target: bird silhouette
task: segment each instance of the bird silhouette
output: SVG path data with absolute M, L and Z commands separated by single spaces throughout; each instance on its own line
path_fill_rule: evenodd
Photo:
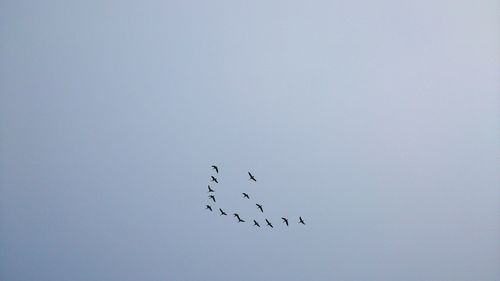
M 273 224 L 272 226 L 271 222 L 269 222 L 266 218 L 265 220 L 268 226 L 271 226 L 269 227 L 273 228 Z
M 250 199 L 248 194 L 246 193 L 242 193 L 244 198 Z
M 217 174 L 218 172 L 218 167 L 214 165 L 210 166 L 216 171 Z
M 219 209 L 221 213 L 220 215 L 227 215 L 227 213 L 225 213 L 220 207 Z
M 232 215 L 238 219 L 238 223 L 241 222 L 246 222 L 240 218 L 239 215 L 240 214 L 235 213 Z
M 215 196 L 213 195 L 209 195 L 211 196 L 207 196 L 215 202 L 216 202 Z
M 216 177 L 212 176 L 211 177 L 211 181 L 213 181 L 217 183 L 218 183 L 218 181 Z
M 283 222 L 288 226 L 289 224 L 288 223 L 288 219 L 287 219 L 283 217 L 282 218 Z
M 260 227 L 259 223 L 255 220 L 253 220 L 254 224 L 254 226 L 256 226 Z
M 255 205 L 258 207 L 258 210 L 259 208 L 262 213 L 263 211 L 262 205 L 258 204 Z
M 253 175 L 249 172 L 248 173 L 249 177 L 250 175 L 250 180 L 254 180 L 252 181 L 256 182 L 256 180 Z
M 208 187 L 208 192 L 215 192 L 210 186 L 209 184 Z
M 303 224 L 304 226 L 305 224 L 304 220 L 300 217 L 299 218 L 299 223 Z
M 206 208 L 204 209 L 207 209 L 211 211 L 212 211 L 212 209 L 210 205 L 206 205 Z

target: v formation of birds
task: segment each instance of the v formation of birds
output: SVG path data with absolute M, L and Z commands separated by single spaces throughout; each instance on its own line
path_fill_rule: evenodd
M 211 204 L 215 204 L 217 201 L 215 195 L 217 191 L 208 184 L 208 189 L 210 204 L 207 204 L 205 209 L 211 212 L 214 211 Z M 219 173 L 219 168 L 215 165 L 210 166 L 214 171 L 216 175 L 212 175 L 210 182 L 213 183 L 218 184 L 217 176 Z M 236 223 L 246 223 L 247 221 L 241 217 L 238 213 L 233 213 L 233 217 L 236 218 Z M 281 217 L 281 220 L 284 225 L 289 226 L 289 219 L 285 217 Z M 262 205 L 258 203 L 255 203 L 257 209 L 262 213 L 264 213 L 264 209 Z M 265 218 L 266 226 L 271 227 L 269 228 L 274 228 L 272 222 L 267 218 Z M 248 172 L 249 180 L 254 181 L 252 182 L 257 182 L 256 178 L 252 174 L 251 172 Z M 299 224 L 306 225 L 304 220 L 300 215 L 296 222 Z M 245 199 L 250 200 L 250 195 L 244 191 L 241 198 Z M 229 215 L 221 208 L 218 208 L 219 212 L 220 212 L 220 216 L 225 216 Z M 261 227 L 259 223 L 256 219 L 253 219 L 253 226 L 257 227 Z

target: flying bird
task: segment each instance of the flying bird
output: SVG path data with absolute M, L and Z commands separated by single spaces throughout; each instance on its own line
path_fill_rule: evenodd
M 221 213 L 220 215 L 227 215 L 227 213 L 225 213 L 220 207 L 219 209 Z
M 218 181 L 216 177 L 212 176 L 211 177 L 211 181 L 213 181 L 217 183 L 218 183 Z
M 238 219 L 238 223 L 241 222 L 246 222 L 240 218 L 239 215 L 240 214 L 235 213 L 232 215 Z
M 283 217 L 282 218 L 283 222 L 288 226 L 289 224 L 288 223 L 288 219 L 287 219 Z
M 256 180 L 253 175 L 249 172 L 248 173 L 249 177 L 250 175 L 250 180 L 254 180 L 252 181 L 256 182 Z
M 216 171 L 217 174 L 218 172 L 218 167 L 214 165 L 210 166 Z
M 206 205 L 206 208 L 204 209 L 207 209 L 211 211 L 212 211 L 212 209 L 210 205 Z
M 255 220 L 253 220 L 254 224 L 254 226 L 260 227 L 259 223 Z
M 269 222 L 266 218 L 265 220 L 268 226 L 271 226 L 269 227 L 273 228 L 273 224 L 272 226 L 271 222 Z
M 299 218 L 299 223 L 303 224 L 304 226 L 305 224 L 304 220 L 300 217 Z
M 213 195 L 209 195 L 211 196 L 207 196 L 215 202 L 216 202 L 215 196 Z
M 208 187 L 208 192 L 215 192 L 210 186 L 209 184 Z
M 244 198 L 250 199 L 248 194 L 246 193 L 242 193 Z
M 263 211 L 262 205 L 258 204 L 255 205 L 258 207 L 258 210 L 259 208 L 262 213 Z

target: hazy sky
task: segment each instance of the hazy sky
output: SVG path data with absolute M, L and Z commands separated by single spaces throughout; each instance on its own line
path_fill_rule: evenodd
M 0 280 L 17 281 L 237 280 L 440 281 L 500 281 L 500 131 L 500 37 L 499 2 L 494 0 L 268 1 L 34 1 L 0 0 Z M 270 218 L 275 229 L 253 227 L 204 210 L 211 164 L 220 165 L 216 208 L 221 207 L 231 214 L 237 210 L 245 220 Z M 264 204 L 264 217 L 256 210 L 255 201 Z M 286 215 L 292 224 L 287 228 L 278 219 Z M 247 171 L 252 171 L 259 182 L 248 182 Z M 251 201 L 240 198 L 244 190 L 252 196 Z M 304 216 L 307 226 L 297 224 L 298 216 Z

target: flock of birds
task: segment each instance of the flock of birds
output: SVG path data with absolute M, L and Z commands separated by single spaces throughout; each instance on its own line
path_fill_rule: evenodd
M 219 169 L 215 164 L 210 167 L 215 171 L 216 175 L 212 175 L 210 182 L 218 184 L 218 180 L 216 176 L 218 175 Z M 213 203 L 217 202 L 214 194 L 216 191 L 208 184 L 208 191 L 209 195 L 208 197 Z M 246 221 L 240 217 L 239 213 L 234 213 L 233 216 L 237 219 L 237 223 L 245 223 Z M 282 223 L 286 224 L 286 226 L 289 226 L 289 220 L 285 217 L 281 217 Z M 249 179 L 250 181 L 257 182 L 254 176 L 248 171 Z M 274 228 L 273 224 L 266 217 L 265 219 L 266 223 L 270 228 Z M 256 203 L 257 208 L 259 209 L 261 213 L 264 213 L 263 205 Z M 221 216 L 227 216 L 227 214 L 222 208 L 218 208 Z M 213 209 L 211 205 L 207 204 L 205 209 L 213 213 Z M 253 226 L 260 227 L 258 220 L 253 219 Z M 299 215 L 298 222 L 300 224 L 305 225 L 304 220 Z M 247 193 L 243 192 L 242 194 L 244 199 L 250 199 L 250 197 Z

